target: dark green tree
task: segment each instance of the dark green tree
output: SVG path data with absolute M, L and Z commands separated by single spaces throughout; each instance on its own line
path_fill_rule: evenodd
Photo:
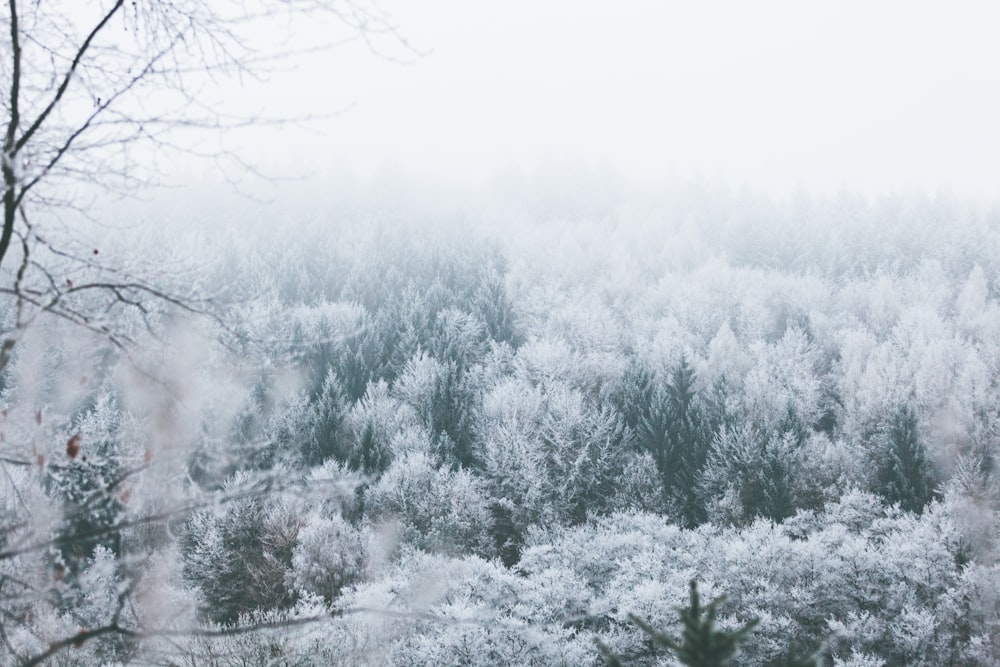
M 62 470 L 58 478 L 52 478 L 53 492 L 63 500 L 65 521 L 57 537 L 63 562 L 75 565 L 90 557 L 96 546 L 103 545 L 118 554 L 121 537 L 120 533 L 112 528 L 119 522 L 124 506 L 120 498 L 127 475 L 112 457 L 96 456 L 90 461 L 73 461 Z
M 690 584 L 690 601 L 688 607 L 679 609 L 682 626 L 682 638 L 677 640 L 657 630 L 634 614 L 630 614 L 629 619 L 643 631 L 654 649 L 665 649 L 671 653 L 684 665 L 691 667 L 722 667 L 729 664 L 738 652 L 739 645 L 758 623 L 760 619 L 753 619 L 737 630 L 730 631 L 718 629 L 716 625 L 717 609 L 725 601 L 724 597 L 717 598 L 706 606 L 702 606 L 696 583 L 693 579 Z M 599 644 L 599 648 L 611 666 L 623 667 L 624 663 L 603 644 Z
M 435 435 L 435 440 L 445 462 L 453 467 L 473 468 L 478 466 L 473 428 L 473 413 L 478 401 L 477 393 L 465 374 L 461 372 L 453 361 L 444 365 L 443 372 L 436 377 L 431 401 L 430 428 Z
M 690 584 L 690 601 L 687 607 L 678 609 L 682 626 L 681 640 L 677 640 L 661 632 L 632 613 L 628 618 L 644 632 L 654 652 L 664 649 L 675 656 L 680 663 L 689 667 L 720 667 L 730 665 L 739 652 L 739 646 L 760 621 L 756 617 L 737 630 L 719 630 L 715 624 L 718 608 L 725 600 L 724 596 L 717 598 L 707 605 L 702 605 L 696 581 L 692 580 Z M 814 654 L 800 659 L 787 654 L 777 661 L 769 663 L 775 667 L 819 667 Z M 625 663 L 622 657 L 615 654 L 599 640 L 598 647 L 610 667 L 624 667 Z
M 758 516 L 780 521 L 790 516 L 796 511 L 789 459 L 796 445 L 794 433 L 779 433 L 768 436 L 749 424 L 736 427 L 722 429 L 715 438 L 699 483 L 699 492 L 706 503 L 729 494 L 734 494 L 733 499 L 738 503 L 731 520 L 740 523 L 748 522 Z
M 480 363 L 488 350 L 488 335 L 486 326 L 474 316 L 453 308 L 438 313 L 432 337 L 427 343 L 432 355 L 440 365 L 434 377 L 432 394 L 425 415 L 426 425 L 432 433 L 444 463 L 453 467 L 477 467 L 478 461 L 475 450 L 474 415 L 480 401 L 480 390 L 477 386 L 476 365 Z
M 674 368 L 666 385 L 654 391 L 650 407 L 640 420 L 638 438 L 639 446 L 651 454 L 663 481 L 665 495 L 676 507 L 683 525 L 693 527 L 705 521 L 705 512 L 698 487 L 698 483 L 714 435 L 711 423 L 704 412 L 695 390 L 696 372 L 683 357 L 679 364 Z
M 316 398 L 310 406 L 309 421 L 306 431 L 306 436 L 301 445 L 301 452 L 304 464 L 311 466 L 320 464 L 332 457 L 342 462 L 346 460 L 346 447 L 347 435 L 344 422 L 349 408 L 346 394 L 336 373 L 330 369 Z
M 346 461 L 351 468 L 370 475 L 383 473 L 391 462 L 391 454 L 386 443 L 379 436 L 373 424 L 367 424 L 363 430 L 358 441 Z
M 894 504 L 898 503 L 902 509 L 920 513 L 933 496 L 930 468 L 926 459 L 924 448 L 919 436 L 919 425 L 916 413 L 908 403 L 895 411 L 885 435 L 883 450 L 878 472 L 879 491 L 888 502 Z
M 291 567 L 292 557 L 302 519 L 292 508 L 262 496 L 253 496 L 230 503 L 218 514 L 207 510 L 196 513 L 187 522 L 183 544 L 185 577 L 200 591 L 203 614 L 213 622 L 227 624 L 236 622 L 240 616 L 258 609 L 287 608 L 295 602 L 295 595 L 286 584 L 285 575 Z M 230 491 L 237 492 L 235 485 Z
M 649 419 L 655 396 L 655 387 L 653 375 L 643 363 L 636 357 L 632 356 L 623 374 L 606 393 L 603 398 L 604 402 L 612 407 L 621 417 L 625 426 L 638 435 L 643 425 L 643 421 Z
M 116 555 L 120 553 L 122 535 L 114 528 L 121 519 L 126 505 L 122 500 L 128 490 L 131 476 L 136 472 L 123 463 L 122 413 L 115 395 L 110 392 L 99 396 L 73 420 L 78 430 L 65 441 L 65 456 L 47 466 L 45 481 L 50 493 L 62 502 L 63 520 L 57 531 L 57 542 L 62 563 L 69 567 L 70 572 L 78 572 L 97 546 L 104 546 Z
M 506 289 L 504 273 L 494 270 L 484 275 L 475 294 L 471 305 L 473 314 L 484 323 L 489 337 L 496 342 L 505 342 L 516 348 L 520 342 L 520 336 L 517 330 L 516 317 L 513 306 Z

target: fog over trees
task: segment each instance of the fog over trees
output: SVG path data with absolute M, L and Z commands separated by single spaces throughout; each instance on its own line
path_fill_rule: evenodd
M 503 170 L 486 187 L 461 189 L 401 170 L 260 185 L 272 201 L 233 195 L 229 170 L 176 190 L 145 190 L 165 174 L 129 150 L 140 144 L 195 156 L 188 130 L 209 130 L 216 139 L 264 117 L 236 117 L 197 105 L 189 68 L 214 76 L 271 61 L 230 28 L 293 9 L 337 20 L 352 33 L 410 48 L 391 22 L 361 5 L 265 1 L 238 19 L 194 0 L 184 3 L 106 3 L 82 33 L 38 2 L 9 2 L 0 80 L 4 82 L 4 217 L 0 256 L 0 665 L 821 665 L 1000 665 L 1000 213 L 995 206 L 949 194 L 769 193 L 698 178 L 639 184 L 588 162 L 541 161 L 533 171 Z M 117 36 L 87 46 L 109 24 Z
M 739 664 L 775 664 L 817 652 L 824 664 L 994 664 L 998 656 L 997 460 L 998 266 L 996 215 L 944 200 L 830 197 L 783 203 L 691 186 L 660 196 L 639 215 L 623 206 L 595 218 L 555 214 L 559 201 L 503 213 L 526 222 L 513 233 L 494 224 L 495 212 L 457 214 L 444 207 L 434 223 L 365 204 L 363 218 L 347 207 L 275 226 L 271 211 L 245 207 L 239 225 L 207 230 L 184 224 L 132 251 L 194 257 L 202 268 L 200 285 L 223 309 L 219 321 L 166 317 L 127 352 L 74 328 L 39 327 L 18 346 L 4 377 L 4 647 L 13 664 L 87 632 L 58 659 L 77 663 L 500 664 L 602 664 L 598 641 L 632 665 L 664 660 L 628 615 L 675 636 L 691 578 L 708 600 L 725 594 L 717 616 L 723 629 L 760 619 L 741 644 Z

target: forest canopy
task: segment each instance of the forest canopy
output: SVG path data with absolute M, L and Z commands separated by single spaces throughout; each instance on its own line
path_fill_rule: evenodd
M 40 326 L 19 345 L 2 379 L 0 602 L 4 662 L 27 662 L 57 646 L 68 664 L 283 662 L 293 664 L 602 664 L 598 641 L 630 664 L 666 664 L 629 615 L 674 636 L 694 578 L 706 600 L 725 595 L 717 620 L 725 630 L 758 623 L 741 641 L 738 665 L 774 665 L 816 652 L 828 665 L 990 665 L 1000 661 L 998 427 L 1000 423 L 1000 228 L 995 214 L 943 199 L 835 197 L 781 201 L 692 185 L 656 195 L 649 207 L 536 200 L 484 212 L 403 214 L 404 207 L 328 207 L 307 219 L 275 220 L 267 207 L 228 212 L 240 225 L 163 222 L 172 232 L 144 242 L 201 265 L 199 286 L 219 304 L 219 319 L 199 320 L 166 312 L 128 353 L 79 330 Z

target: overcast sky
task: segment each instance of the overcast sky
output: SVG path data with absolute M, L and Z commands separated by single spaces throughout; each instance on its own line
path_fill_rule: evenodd
M 529 172 L 541 162 L 582 161 L 614 168 L 627 177 L 653 182 L 665 176 L 703 176 L 770 190 L 855 188 L 875 191 L 915 187 L 993 196 L 1000 181 L 1000 3 L 958 0 L 813 2 L 799 1 L 507 0 L 501 3 L 478 0 L 384 1 L 382 5 L 416 49 L 428 52 L 403 65 L 373 56 L 359 44 L 308 59 L 297 70 L 276 76 L 263 94 L 274 109 L 276 98 L 300 109 L 326 111 L 352 104 L 351 110 L 323 125 L 320 137 L 283 132 L 280 158 L 351 165 L 363 175 L 385 165 L 443 180 L 488 180 L 492 173 L 517 165 Z M 399 57 L 406 54 L 388 44 L 385 50 Z

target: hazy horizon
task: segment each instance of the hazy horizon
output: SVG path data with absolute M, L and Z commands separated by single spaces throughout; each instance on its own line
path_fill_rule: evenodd
M 362 182 L 375 174 L 410 174 L 414 180 L 475 189 L 513 172 L 525 175 L 583 165 L 643 185 L 702 179 L 781 196 L 801 190 L 820 193 L 939 192 L 992 200 L 1000 174 L 1000 135 L 994 123 L 1000 112 L 1000 44 L 988 30 L 1000 17 L 1000 9 L 985 2 L 840 3 L 823 6 L 782 1 L 746 4 L 729 1 L 691 4 L 632 1 L 613 3 L 505 3 L 501 6 L 448 0 L 416 6 L 394 0 L 382 4 L 411 50 L 387 36 L 374 36 L 371 45 L 357 41 L 297 60 L 296 67 L 225 89 L 224 96 L 241 110 L 254 109 L 276 116 L 335 115 L 306 123 L 307 130 L 259 128 L 229 141 L 269 173 L 355 174 Z M 304 43 L 337 38 L 332 26 L 291 26 Z

